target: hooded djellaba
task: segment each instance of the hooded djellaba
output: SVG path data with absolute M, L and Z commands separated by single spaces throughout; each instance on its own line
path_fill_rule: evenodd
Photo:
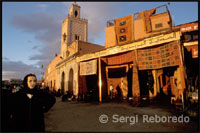
M 44 91 L 37 87 L 36 83 L 37 81 L 36 76 L 33 74 L 30 74 L 26 75 L 23 82 L 24 88 L 20 91 L 16 93 L 14 103 L 12 115 L 13 122 L 12 127 L 12 131 L 17 132 L 45 132 L 44 115 L 44 113 L 49 111 L 56 101 L 54 96 Z

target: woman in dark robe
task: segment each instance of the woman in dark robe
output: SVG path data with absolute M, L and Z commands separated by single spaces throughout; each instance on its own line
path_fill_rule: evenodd
M 24 81 L 23 80 L 24 87 L 21 91 L 17 92 L 14 98 L 13 104 L 12 118 L 14 122 L 13 125 L 12 130 L 14 131 L 27 132 L 45 132 L 44 115 L 44 113 L 49 111 L 56 101 L 54 96 L 38 88 L 36 84 L 37 82 L 36 76 L 33 74 L 29 74 L 25 76 Z

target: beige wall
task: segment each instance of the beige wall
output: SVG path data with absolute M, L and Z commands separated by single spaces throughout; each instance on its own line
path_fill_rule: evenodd
M 152 36 L 153 35 L 164 32 L 166 32 L 167 28 L 168 30 L 170 29 L 170 25 L 169 20 L 170 22 L 170 17 L 168 13 L 166 12 L 167 13 L 158 14 L 150 17 L 152 27 L 152 31 L 154 32 L 146 33 L 146 32 L 144 28 L 144 21 L 141 19 L 135 20 L 133 26 L 134 24 L 134 40 L 137 40 Z M 155 25 L 161 23 L 162 23 L 163 26 L 159 28 L 156 28 Z
M 102 50 L 104 49 L 104 46 L 99 45 L 95 44 L 94 44 L 87 42 L 78 41 L 79 45 L 78 44 L 79 48 L 79 55 L 78 53 L 79 56 L 90 53 Z
M 133 31 L 132 28 L 132 24 L 129 29 L 133 32 L 133 37 L 131 41 L 135 41 L 143 39 L 158 34 L 171 30 L 171 26 L 170 15 L 168 12 L 164 12 L 166 13 L 157 14 L 150 17 L 150 19 L 152 27 L 152 32 L 148 33 L 145 30 L 144 22 L 143 19 L 135 19 L 133 22 Z M 105 48 L 111 47 L 113 46 L 120 45 L 115 41 L 117 41 L 116 34 L 117 34 L 115 30 L 116 26 L 115 24 L 114 26 L 106 27 L 105 30 Z M 156 24 L 161 24 L 162 22 L 162 27 L 160 27 L 156 28 Z M 123 43 L 124 44 L 127 42 Z
M 68 49 L 69 55 L 66 57 L 69 57 L 73 55 L 78 52 L 78 42 L 76 41 L 74 42 L 69 46 L 68 45 L 67 51 Z
M 67 44 L 69 43 L 69 31 L 68 24 L 69 22 L 67 18 L 63 21 L 62 25 L 61 40 L 61 53 L 60 53 L 62 57 L 65 57 L 65 52 L 67 48 Z M 64 32 L 66 35 L 66 41 L 63 41 L 63 36 Z
M 165 29 L 170 28 L 170 24 L 169 26 L 170 22 L 170 17 L 168 13 L 166 12 L 167 13 L 158 14 L 150 17 L 152 26 L 152 30 L 155 31 Z M 158 28 L 157 29 L 155 25 L 158 24 L 159 24 L 162 23 L 163 26 Z
M 105 48 L 111 47 L 116 45 L 116 39 L 115 26 L 113 25 L 114 26 L 106 27 L 105 30 Z
M 78 65 L 76 61 L 76 58 L 72 58 L 74 59 L 69 60 L 64 63 L 58 68 L 59 78 L 59 88 L 61 88 L 62 75 L 63 71 L 65 75 L 64 88 L 64 92 L 65 94 L 67 90 L 68 92 L 68 88 L 69 74 L 71 68 L 73 71 L 73 92 L 75 96 L 78 96 Z
M 46 69 L 44 81 L 45 82 L 45 86 L 49 86 L 49 87 L 51 91 L 54 87 L 56 90 L 59 88 L 59 83 L 58 85 L 59 78 L 57 72 L 58 72 L 55 66 L 56 66 L 57 63 L 61 61 L 60 56 L 59 54 L 57 57 L 55 57 L 47 67 Z M 51 83 L 52 81 L 52 85 Z

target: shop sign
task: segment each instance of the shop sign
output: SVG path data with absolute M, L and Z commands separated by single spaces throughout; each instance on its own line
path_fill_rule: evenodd
M 155 48 L 140 50 L 137 51 L 138 63 L 139 70 L 153 69 L 157 69 L 172 66 L 176 66 L 180 64 L 180 58 L 179 47 L 177 41 L 166 44 L 162 46 L 160 46 L 156 48 Z
M 168 34 L 164 34 L 157 36 L 145 39 L 141 41 L 135 42 L 128 44 L 120 46 L 118 46 L 101 51 L 91 54 L 87 54 L 80 57 L 78 57 L 77 61 L 80 62 L 80 61 L 89 60 L 89 59 L 101 57 L 111 55 L 113 54 L 125 52 L 141 48 L 143 48 L 157 45 L 181 39 L 180 38 L 181 32 L 177 31 L 179 32 L 173 32 Z
M 181 28 L 181 30 L 182 32 L 186 32 L 191 31 L 198 30 L 198 24 L 194 25 L 186 27 Z
M 136 49 L 143 48 L 151 46 L 155 46 L 156 45 L 165 43 L 177 40 L 181 39 L 180 38 L 180 32 L 172 32 L 174 33 L 170 33 L 165 35 L 162 35 L 164 34 L 150 38 L 145 39 L 142 41 L 136 42 L 131 44 L 125 45 L 120 47 L 121 50 L 119 51 L 123 52 Z
M 97 73 L 97 60 L 95 60 L 97 59 L 85 62 L 80 62 L 80 75 L 92 75 Z

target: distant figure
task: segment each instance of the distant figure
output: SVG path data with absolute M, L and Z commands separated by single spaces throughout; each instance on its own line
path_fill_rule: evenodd
M 154 80 L 153 76 L 152 71 L 148 70 L 150 71 L 147 71 L 147 76 L 148 74 L 147 81 L 147 85 L 146 83 L 148 90 L 150 90 L 153 95 L 154 93 L 154 86 L 153 88 L 154 84 Z M 148 92 L 147 91 L 147 93 L 148 93 Z
M 117 99 L 120 100 L 121 100 L 122 94 L 122 92 L 120 87 L 119 84 L 116 88 L 117 92 Z
M 12 112 L 11 116 L 13 121 L 12 130 L 14 132 L 45 132 L 44 116 L 43 112 L 48 112 L 50 108 L 54 105 L 55 101 L 55 97 L 52 95 L 51 95 L 45 91 L 40 89 L 36 86 L 37 80 L 35 75 L 33 74 L 30 74 L 26 75 L 23 82 L 24 86 L 24 88 L 16 93 L 16 95 L 15 95 L 12 107 Z
M 73 95 L 72 94 L 70 91 L 66 91 L 66 95 L 65 93 L 62 97 L 62 101 L 67 101 L 71 98 L 72 98 Z
M 111 84 L 109 89 L 110 91 L 110 99 L 112 99 L 113 91 L 113 85 Z
M 61 89 L 59 88 L 57 92 L 57 97 L 60 97 L 61 95 Z

